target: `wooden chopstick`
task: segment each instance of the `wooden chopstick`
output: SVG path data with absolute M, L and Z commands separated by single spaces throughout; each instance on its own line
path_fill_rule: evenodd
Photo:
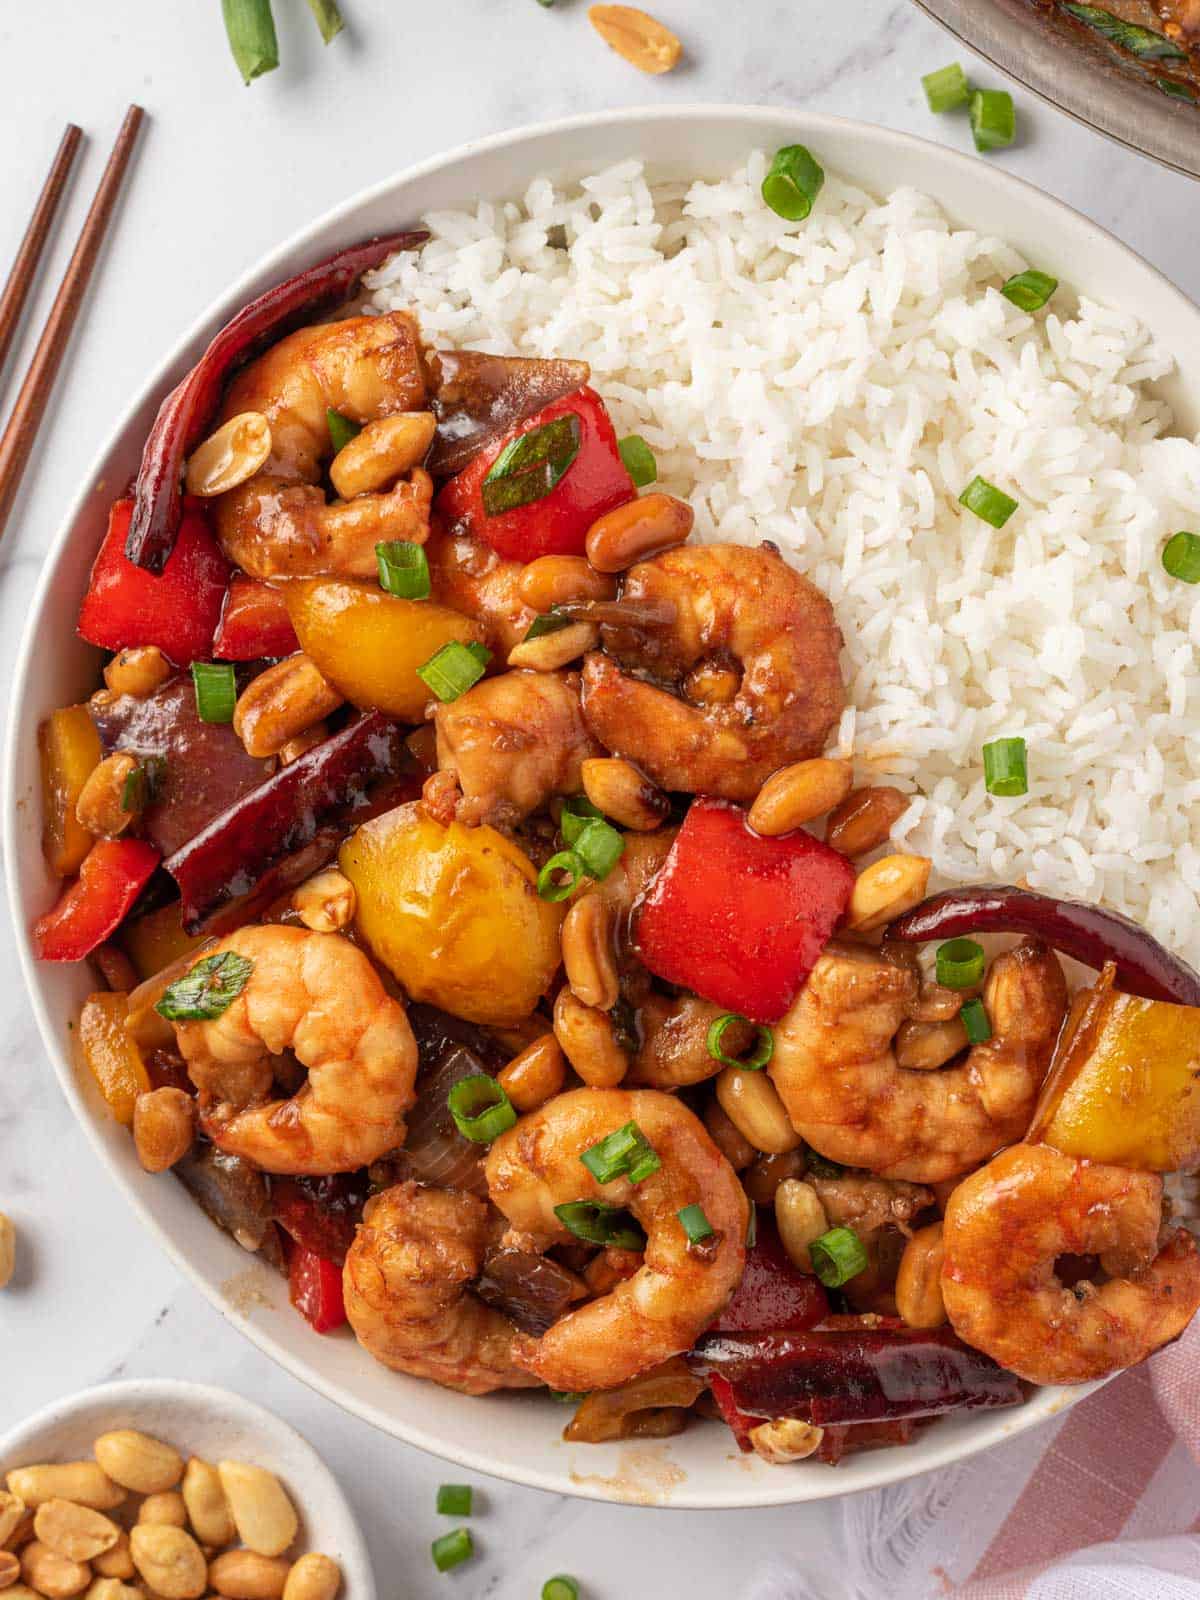
M 0 441 L 0 537 L 4 531 L 18 489 L 109 224 L 144 116 L 143 108 L 132 104 L 127 112 L 27 372 Z
M 0 298 L 0 372 L 1 374 L 44 248 L 50 234 L 58 207 L 66 188 L 68 178 L 82 138 L 82 131 L 77 125 L 68 123 Z

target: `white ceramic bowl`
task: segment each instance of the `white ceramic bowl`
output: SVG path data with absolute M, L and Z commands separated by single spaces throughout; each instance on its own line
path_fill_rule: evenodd
M 214 1463 L 225 1458 L 268 1468 L 281 1480 L 296 1508 L 301 1524 L 295 1552 L 320 1551 L 337 1561 L 344 1577 L 338 1600 L 375 1600 L 376 1589 L 365 1542 L 340 1486 L 318 1454 L 294 1428 L 261 1407 L 227 1390 L 170 1379 L 120 1381 L 92 1388 L 45 1407 L 0 1438 L 0 1478 L 15 1467 L 90 1458 L 94 1439 L 108 1430 L 130 1427 L 165 1440 L 186 1456 L 195 1455 Z
M 707 1508 L 789 1503 L 833 1496 L 899 1480 L 986 1448 L 1073 1403 L 1081 1391 L 1043 1390 L 1018 1410 L 965 1415 L 938 1423 L 910 1447 L 851 1457 L 844 1466 L 775 1468 L 737 1454 L 723 1428 L 698 1427 L 662 1445 L 569 1446 L 560 1441 L 563 1410 L 525 1395 L 470 1399 L 387 1372 L 348 1337 L 318 1338 L 287 1306 L 285 1285 L 213 1226 L 178 1183 L 141 1172 L 128 1133 L 106 1117 L 92 1084 L 72 1066 L 68 1025 L 93 981 L 86 967 L 36 966 L 24 932 L 56 892 L 41 859 L 35 727 L 52 708 L 87 695 L 96 684 L 98 655 L 73 635 L 77 609 L 114 489 L 130 479 L 159 399 L 193 361 L 212 332 L 251 296 L 300 267 L 353 240 L 417 222 L 424 212 L 517 194 L 539 172 L 580 172 L 639 154 L 666 172 L 712 176 L 739 163 L 749 149 L 804 141 L 831 167 L 878 193 L 906 184 L 928 191 L 960 222 L 1005 237 L 1038 265 L 1100 300 L 1133 307 L 1178 357 L 1180 371 L 1164 388 L 1184 429 L 1200 426 L 1200 314 L 1171 284 L 1110 235 L 1064 205 L 1006 173 L 1001 165 L 877 127 L 786 109 L 700 107 L 591 115 L 484 140 L 412 169 L 354 199 L 291 239 L 210 308 L 130 407 L 87 478 L 56 541 L 34 600 L 14 688 L 3 806 L 11 890 L 28 986 L 50 1058 L 86 1132 L 144 1223 L 215 1305 L 265 1352 L 331 1400 L 396 1436 L 476 1470 L 540 1488 L 601 1499 Z

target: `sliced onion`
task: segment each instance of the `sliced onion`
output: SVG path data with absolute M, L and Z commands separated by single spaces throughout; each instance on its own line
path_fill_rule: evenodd
M 487 1071 L 481 1057 L 463 1044 L 449 1044 L 433 1068 L 418 1079 L 417 1101 L 407 1116 L 408 1136 L 396 1159 L 397 1180 L 413 1179 L 442 1188 L 455 1188 L 486 1195 L 486 1181 L 482 1166 L 483 1147 L 466 1140 L 458 1131 L 447 1104 L 449 1092 L 460 1079 Z

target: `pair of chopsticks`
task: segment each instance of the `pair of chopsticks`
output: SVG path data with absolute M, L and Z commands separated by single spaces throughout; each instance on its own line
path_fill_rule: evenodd
M 131 105 L 127 112 L 10 415 L 0 438 L 0 537 L 4 530 L 97 260 L 145 114 L 140 106 Z M 68 124 L 0 298 L 0 373 L 11 347 L 82 138 L 81 129 Z

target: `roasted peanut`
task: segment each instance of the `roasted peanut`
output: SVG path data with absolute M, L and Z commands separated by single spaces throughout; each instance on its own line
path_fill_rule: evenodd
M 217 1465 L 220 1477 L 239 1536 L 247 1547 L 261 1555 L 273 1556 L 282 1555 L 295 1538 L 298 1522 L 293 1506 L 278 1478 L 264 1468 L 234 1461 L 222 1461 Z
M 280 1600 L 292 1565 L 286 1558 L 262 1556 L 251 1550 L 231 1550 L 217 1556 L 209 1565 L 209 1584 L 221 1595 L 234 1600 Z
M 17 1582 L 20 1575 L 20 1558 L 13 1552 L 0 1550 L 0 1589 L 8 1589 Z
M 596 647 L 600 639 L 599 629 L 591 622 L 579 621 L 535 639 L 521 641 L 509 651 L 508 666 L 543 672 L 556 671 Z
M 598 4 L 590 7 L 588 14 L 590 22 L 605 42 L 633 66 L 645 73 L 656 75 L 670 71 L 678 62 L 682 49 L 679 39 L 656 18 L 634 7 L 618 4 Z
M 4 1542 L 4 1548 L 10 1551 L 17 1552 L 34 1538 L 34 1527 L 35 1513 L 34 1509 L 26 1507 L 21 1513 L 16 1524 Z
M 619 982 L 612 942 L 610 919 L 605 902 L 598 893 L 592 892 L 583 895 L 573 903 L 564 921 L 561 932 L 561 944 L 564 967 L 571 991 L 583 1005 L 606 1011 L 611 1010 L 619 998 Z
M 774 1197 L 774 1209 L 780 1239 L 789 1258 L 800 1271 L 809 1273 L 813 1271 L 809 1250 L 811 1244 L 829 1230 L 829 1221 L 821 1200 L 811 1184 L 791 1178 L 780 1185 Z
M 16 1233 L 14 1225 L 8 1215 L 0 1211 L 0 1289 L 5 1288 L 12 1280 L 15 1270 L 16 1244 Z
M 554 1028 L 555 1036 L 575 1071 L 591 1087 L 615 1087 L 628 1071 L 628 1058 L 617 1040 L 611 1020 L 606 1012 L 586 1005 L 577 998 L 568 986 L 564 986 L 557 996 L 554 1009 Z
M 144 1170 L 153 1173 L 167 1171 L 191 1150 L 195 1137 L 196 1114 L 194 1098 L 178 1088 L 165 1086 L 139 1094 L 134 1104 L 132 1129 L 136 1152 Z
M 320 743 L 328 737 L 328 727 L 322 719 L 304 732 L 286 741 L 278 752 L 278 759 L 281 766 L 286 767 Z
M 668 797 L 655 786 L 630 762 L 617 758 L 588 758 L 581 763 L 581 776 L 585 794 L 590 802 L 607 817 L 622 826 L 637 831 L 651 831 L 661 826 L 669 812 Z
M 712 1098 L 707 1105 L 704 1118 L 707 1131 L 722 1154 L 736 1172 L 749 1168 L 759 1154 L 733 1123 L 716 1100 Z
M 118 1542 L 121 1529 L 103 1513 L 57 1498 L 46 1501 L 35 1511 L 34 1530 L 36 1539 L 56 1554 L 76 1562 L 86 1563 L 114 1547 Z
M 231 417 L 197 447 L 187 462 L 185 481 L 188 492 L 205 498 L 219 495 L 248 480 L 265 464 L 272 450 L 272 432 L 267 418 L 261 413 L 249 411 Z
M 341 1583 L 341 1571 L 337 1564 L 325 1554 L 313 1552 L 300 1557 L 291 1568 L 283 1592 L 283 1600 L 334 1600 Z
M 608 600 L 615 598 L 617 585 L 611 576 L 597 572 L 583 556 L 547 555 L 536 559 L 525 566 L 518 581 L 518 592 L 522 601 L 537 612 L 544 613 L 565 602 Z
M 766 1073 L 726 1066 L 714 1081 L 719 1103 L 735 1126 L 756 1150 L 769 1154 L 782 1154 L 796 1149 L 803 1141 L 793 1128 L 778 1094 Z
M 135 1585 L 127 1584 L 113 1576 L 99 1576 L 94 1579 L 86 1592 L 85 1600 L 144 1600 L 143 1591 Z
M 49 1499 L 61 1498 L 98 1510 L 110 1510 L 121 1504 L 126 1498 L 125 1490 L 116 1483 L 96 1461 L 79 1461 L 57 1464 L 42 1464 L 14 1469 L 5 1476 L 8 1490 L 27 1506 L 36 1508 Z
M 563 1051 L 553 1033 L 546 1033 L 534 1040 L 499 1072 L 497 1080 L 518 1112 L 524 1114 L 536 1109 L 561 1091 L 565 1078 L 566 1066 Z
M 777 836 L 799 827 L 828 812 L 847 796 L 852 785 L 852 767 L 848 761 L 820 758 L 795 763 L 774 773 L 761 788 L 750 809 L 747 820 L 754 831 L 767 836 Z
M 779 1418 L 759 1425 L 750 1429 L 750 1441 L 756 1453 L 763 1459 L 773 1464 L 785 1464 L 810 1457 L 819 1449 L 825 1432 L 822 1428 L 796 1418 Z
M 883 857 L 860 872 L 853 888 L 844 926 L 850 931 L 863 933 L 876 930 L 919 903 L 924 898 L 932 866 L 930 859 L 915 855 L 897 854 Z
M 112 991 L 126 994 L 136 987 L 139 981 L 136 969 L 124 952 L 111 942 L 106 942 L 91 952 L 91 958 L 100 971 L 108 988 Z
M 644 559 L 685 542 L 690 534 L 694 521 L 694 512 L 688 503 L 666 493 L 655 491 L 628 502 L 602 515 L 589 528 L 586 538 L 587 558 L 593 567 L 604 573 L 622 572 Z
M 853 790 L 834 808 L 827 821 L 825 839 L 831 847 L 852 858 L 869 853 L 887 840 L 894 825 L 909 808 L 911 797 L 890 786 L 868 786 Z
M 314 931 L 327 933 L 341 931 L 352 922 L 356 908 L 357 898 L 354 886 L 344 874 L 335 868 L 327 868 L 299 885 L 292 893 L 292 906 L 305 926 Z
M 237 1531 L 216 1467 L 199 1458 L 192 1457 L 188 1460 L 181 1486 L 181 1491 L 192 1528 L 197 1538 L 206 1545 L 219 1547 L 233 1542 Z
M 894 1043 L 895 1059 L 901 1067 L 918 1070 L 936 1070 L 966 1048 L 969 1042 L 964 1024 L 958 1015 L 948 1021 L 932 1022 L 904 1021 L 897 1032 Z
M 947 1320 L 941 1285 L 941 1274 L 944 1254 L 942 1222 L 938 1221 L 916 1231 L 906 1243 L 895 1283 L 895 1297 L 898 1312 L 905 1322 L 914 1328 L 931 1329 L 943 1325 Z
M 758 1156 L 753 1163 L 742 1175 L 743 1186 L 752 1202 L 757 1205 L 774 1205 L 779 1187 L 786 1182 L 800 1178 L 805 1170 L 805 1158 L 801 1149 L 795 1149 L 784 1153 Z
M 170 1526 L 182 1528 L 187 1526 L 188 1519 L 185 1503 L 179 1491 L 171 1490 L 149 1495 L 143 1501 L 137 1513 L 137 1524 Z
M 130 1532 L 131 1553 L 137 1571 L 154 1593 L 166 1600 L 197 1600 L 205 1591 L 207 1584 L 207 1565 L 200 1547 L 191 1535 L 183 1529 L 168 1525 L 139 1523 Z
M 21 1575 L 25 1583 L 49 1600 L 68 1600 L 88 1587 L 92 1574 L 86 1564 L 58 1555 L 36 1539 L 22 1550 L 20 1560 Z
M 119 1529 L 118 1539 L 110 1549 L 97 1556 L 92 1562 L 93 1571 L 102 1576 L 121 1580 L 133 1579 L 135 1572 L 130 1551 L 128 1532 L 124 1529 Z
M 128 695 L 139 700 L 149 697 L 172 675 L 174 670 L 167 658 L 157 646 L 147 645 L 120 650 L 104 668 L 103 676 L 108 689 L 115 695 Z
M 23 1500 L 7 1490 L 0 1490 L 0 1549 L 4 1549 L 25 1518 L 28 1508 Z
M 39 1600 L 38 1593 L 23 1582 L 15 1582 L 5 1589 L 5 1600 Z
M 93 1447 L 96 1460 L 113 1481 L 140 1494 L 155 1494 L 175 1487 L 181 1480 L 184 1468 L 183 1458 L 167 1443 L 136 1430 L 121 1429 L 107 1432 L 96 1439 Z
M 248 754 L 255 758 L 277 755 L 286 744 L 342 705 L 343 698 L 305 654 L 298 652 L 266 669 L 254 678 L 238 698 L 233 717 L 233 726 Z
M 329 466 L 329 476 L 338 495 L 344 500 L 385 489 L 413 468 L 421 465 L 428 452 L 436 430 L 436 419 L 430 411 L 398 414 L 368 422 L 335 456 Z
M 137 781 L 129 782 L 140 766 L 137 758 L 128 752 L 118 751 L 102 760 L 93 770 L 85 782 L 76 802 L 76 817 L 81 826 L 97 837 L 112 839 L 118 837 L 136 817 L 140 808 Z

